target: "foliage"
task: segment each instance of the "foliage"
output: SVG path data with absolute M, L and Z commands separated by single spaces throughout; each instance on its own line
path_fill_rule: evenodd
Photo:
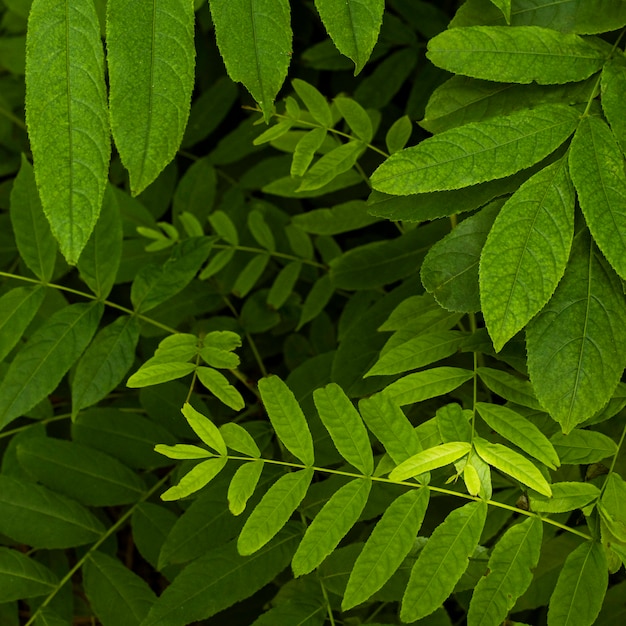
M 626 126 L 625 3 L 606 0 L 467 0 L 462 3 L 413 0 L 239 0 L 124 2 L 117 0 L 0 0 L 0 624 L 62 625 L 86 621 L 111 626 L 183 626 L 194 622 L 269 625 L 400 624 L 495 626 L 503 622 L 571 626 L 616 624 L 623 615 L 626 550 L 626 469 L 623 458 L 626 348 Z

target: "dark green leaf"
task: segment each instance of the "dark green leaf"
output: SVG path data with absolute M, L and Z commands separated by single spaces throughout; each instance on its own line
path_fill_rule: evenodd
M 0 546 L 0 602 L 8 602 L 16 600 L 22 600 L 47 594 L 53 591 L 58 584 L 58 579 L 49 568 L 16 550 Z
M 17 287 L 4 294 L 0 299 L 0 362 L 6 357 L 20 340 L 23 334 L 44 301 L 45 291 L 41 286 L 34 287 Z

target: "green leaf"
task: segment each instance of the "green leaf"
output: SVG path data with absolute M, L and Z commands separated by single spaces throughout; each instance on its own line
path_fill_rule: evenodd
M 601 101 L 603 111 L 610 125 L 614 135 L 620 145 L 623 153 L 626 149 L 626 125 L 620 113 L 621 109 L 621 104 L 626 96 L 626 69 L 622 65 L 615 61 L 610 61 L 604 65 L 602 72 L 601 85 L 601 92 L 602 96 Z
M 232 292 L 239 298 L 245 297 L 253 288 L 264 272 L 270 259 L 270 254 L 258 254 L 250 259 L 237 278 L 232 288 Z
M 400 464 L 389 474 L 389 479 L 396 481 L 403 481 L 421 474 L 444 466 L 454 462 L 469 453 L 472 448 L 471 444 L 467 442 L 449 442 L 425 450 L 411 457 Z
M 494 223 L 481 254 L 480 265 L 480 289 L 482 309 L 489 332 L 497 352 L 542 309 L 551 297 L 564 273 L 570 251 L 574 233 L 574 190 L 568 175 L 565 158 L 533 175 L 503 206 Z
M 156 600 L 156 596 L 145 581 L 126 567 L 119 560 L 97 551 L 90 554 L 83 568 L 83 581 L 86 594 L 92 609 L 103 626 L 139 626 Z
M 299 537 L 298 529 L 291 526 L 279 534 L 273 542 L 250 557 L 243 557 L 238 554 L 234 541 L 218 547 L 201 556 L 185 568 L 159 598 L 152 608 L 142 626 L 184 626 L 195 621 L 207 618 L 232 605 L 250 596 L 269 583 L 288 565 Z
M 161 495 L 161 499 L 165 501 L 177 500 L 185 497 L 201 489 L 217 476 L 227 463 L 228 459 L 224 457 L 218 457 L 204 461 L 194 467 L 180 480 L 178 484 L 168 489 Z
M 143 496 L 146 486 L 142 479 L 132 470 L 116 459 L 102 452 L 71 441 L 45 437 L 35 437 L 20 443 L 17 448 L 17 457 L 23 468 L 40 482 L 54 490 L 65 494 L 88 506 L 113 506 L 135 503 Z
M 98 333 L 78 362 L 72 381 L 72 415 L 77 415 L 79 411 L 98 402 L 109 394 L 122 380 L 132 366 L 139 337 L 139 323 L 135 317 L 121 316 Z
M 326 29 L 338 50 L 353 61 L 355 65 L 355 76 L 363 69 L 377 41 L 384 11 L 384 0 L 315 0 L 315 6 Z
M 36 548 L 51 549 L 63 549 L 95 542 L 105 531 L 103 523 L 84 507 L 75 501 L 36 484 L 4 475 L 0 475 L 0 532 L 13 540 Z
M 339 175 L 351 169 L 355 164 L 358 158 L 365 149 L 365 144 L 359 140 L 352 140 L 335 148 L 318 159 L 307 171 L 304 175 L 297 191 L 312 191 L 320 189 L 329 184 Z
M 129 171 L 132 195 L 137 195 L 153 182 L 175 155 L 180 145 L 189 114 L 191 95 L 194 82 L 194 15 L 191 3 L 180 0 L 161 0 L 150 3 L 128 3 L 123 0 L 113 0 L 107 3 L 106 35 L 108 68 L 110 88 L 110 110 L 112 134 L 123 164 Z
M 536 398 L 533 388 L 529 381 L 521 379 L 514 375 L 504 371 L 485 367 L 478 367 L 477 372 L 483 383 L 493 392 L 507 400 L 526 407 L 537 410 L 541 410 L 541 406 Z
M 375 527 L 358 557 L 350 574 L 342 603 L 342 609 L 347 610 L 367 600 L 386 583 L 396 571 L 414 546 L 415 540 L 423 521 L 428 506 L 430 491 L 426 488 L 411 490 L 396 498 L 385 510 L 382 517 Z
M 404 148 L 409 140 L 413 130 L 412 123 L 409 117 L 406 115 L 396 120 L 391 126 L 387 132 L 385 139 L 386 146 L 389 153 L 392 154 Z
M 0 297 L 0 362 L 6 357 L 20 340 L 26 329 L 43 303 L 46 291 L 40 286 L 33 287 L 17 287 L 9 291 Z
M 195 445 L 185 444 L 168 445 L 164 444 L 158 444 L 154 446 L 154 451 L 169 458 L 179 460 L 195 460 L 215 457 L 215 454 L 205 449 Z
M 543 513 L 558 513 L 569 512 L 583 507 L 598 499 L 601 492 L 596 486 L 590 483 L 576 482 L 559 482 L 551 485 L 552 493 L 552 497 L 548 498 L 540 494 L 531 494 L 530 499 L 530 504 L 531 510 Z
M 591 416 L 608 402 L 620 379 L 626 360 L 626 307 L 619 279 L 601 257 L 588 237 L 584 233 L 576 237 L 568 267 L 554 295 L 538 316 L 527 327 L 528 370 L 538 399 L 566 433 Z
M 418 145 L 395 153 L 374 172 L 371 180 L 375 190 L 397 195 L 457 189 L 511 175 L 542 160 L 563 143 L 576 128 L 579 115 L 575 109 L 559 104 L 548 104 L 481 122 L 472 123 L 446 131 L 423 141 Z
M 271 229 L 268 225 L 261 211 L 254 209 L 248 214 L 247 223 L 249 229 L 256 242 L 263 247 L 272 252 L 276 250 L 276 246 L 274 236 Z
M 245 556 L 255 553 L 269 542 L 283 527 L 300 504 L 306 493 L 313 477 L 313 469 L 309 468 L 283 475 L 276 481 L 264 495 L 247 520 L 237 540 L 237 547 L 240 554 Z
M 194 371 L 196 367 L 193 363 L 179 362 L 173 362 L 171 363 L 161 363 L 149 366 L 143 366 L 128 379 L 127 386 L 133 388 L 144 387 L 154 385 L 173 380 L 183 377 Z
M 223 403 L 236 411 L 242 410 L 245 406 L 245 402 L 237 389 L 229 383 L 227 378 L 222 374 L 216 370 L 211 368 L 201 366 L 196 369 L 197 376 L 201 383 Z
M 252 457 L 258 458 L 262 455 L 258 446 L 252 436 L 242 427 L 238 423 L 230 422 L 220 426 L 220 432 L 223 437 L 227 447 Z
M 229 485 L 228 492 L 228 504 L 230 512 L 234 515 L 240 515 L 245 509 L 247 502 L 254 493 L 262 472 L 264 464 L 261 462 L 248 462 L 238 468 L 233 477 Z
M 292 162 L 290 170 L 291 177 L 304 176 L 310 165 L 316 153 L 321 147 L 327 136 L 327 132 L 326 128 L 315 128 L 302 136 L 296 145 L 293 155 Z
M 276 310 L 280 309 L 286 302 L 293 291 L 300 274 L 302 267 L 302 263 L 298 261 L 292 261 L 281 269 L 274 281 L 267 297 L 267 305 Z
M 520 596 L 524 593 L 531 583 L 534 571 L 538 564 L 542 541 L 542 521 L 537 518 L 530 518 L 512 527 L 500 538 L 489 559 L 486 576 L 481 577 L 473 593 L 468 614 L 468 624 L 475 626 L 497 625 L 503 622 Z
M 492 444 L 479 437 L 474 437 L 474 445 L 477 453 L 486 463 L 503 472 L 511 476 L 525 485 L 546 496 L 550 497 L 552 492 L 549 484 L 536 466 L 522 455 L 508 448 L 501 444 Z
M 581 121 L 571 144 L 569 160 L 571 176 L 577 191 L 579 202 L 589 229 L 596 243 L 608 261 L 621 277 L 626 277 L 626 234 L 626 179 L 624 157 L 608 125 L 599 118 L 587 116 Z
M 321 420 L 328 431 L 335 446 L 344 459 L 364 474 L 369 475 L 373 472 L 374 464 L 370 441 L 362 419 L 349 398 L 345 394 L 339 385 L 330 382 L 326 387 L 313 391 L 313 398 Z
M 211 420 L 203 415 L 186 402 L 181 410 L 182 413 L 191 427 L 201 440 L 209 447 L 216 451 L 219 455 L 224 456 L 228 454 L 225 442 L 219 429 L 215 426 Z
M 220 210 L 216 210 L 209 217 L 209 221 L 214 232 L 221 237 L 227 242 L 234 246 L 239 245 L 239 239 L 237 229 L 228 215 Z
M 78 358 L 86 347 L 96 331 L 103 309 L 101 302 L 90 304 L 75 304 L 65 307 L 50 317 L 30 338 L 29 342 L 18 354 L 11 364 L 0 385 L 0 428 L 4 426 L 36 405 L 55 389 L 65 374 Z
M 548 626 L 591 626 L 600 612 L 608 584 L 608 574 L 606 554 L 604 548 L 600 543 L 588 541 L 576 548 L 567 558 L 560 574 L 548 606 Z
M 543 463 L 552 469 L 556 469 L 560 464 L 559 458 L 552 444 L 544 434 L 531 422 L 515 411 L 507 407 L 478 401 L 475 406 L 483 419 L 490 428 L 517 446 L 525 452 Z
M 486 520 L 487 504 L 480 502 L 474 502 L 454 510 L 433 532 L 412 569 L 410 578 L 403 597 L 401 611 L 401 620 L 407 622 L 415 621 L 432 613 L 443 603 L 453 590 L 458 581 L 467 568 L 471 556 L 478 544 Z
M 432 63 L 451 72 L 476 78 L 501 82 L 555 84 L 582 81 L 601 69 L 607 57 L 606 51 L 576 35 L 559 33 L 551 29 L 534 26 L 518 26 L 514 29 L 500 26 L 473 26 L 464 28 L 455 28 L 444 31 L 429 41 L 427 56 Z
M 270 376 L 259 381 L 258 386 L 262 401 L 267 412 L 273 428 L 278 438 L 291 453 L 306 465 L 313 465 L 314 457 L 313 442 L 306 419 L 291 389 L 277 376 Z
M 472 417 L 473 413 L 468 410 L 463 410 L 459 404 L 452 403 L 442 407 L 437 410 L 436 415 L 437 427 L 444 443 L 457 442 L 470 442 L 472 435 L 472 428 L 468 420 Z
M 51 593 L 58 586 L 58 578 L 50 569 L 19 551 L 5 547 L 0 547 L 0 602 L 8 602 L 35 597 Z
M 393 401 L 401 406 L 417 403 L 427 399 L 444 395 L 455 389 L 473 377 L 473 372 L 461 368 L 449 367 L 438 367 L 404 376 L 387 387 L 385 392 Z
M 320 235 L 335 235 L 365 227 L 379 220 L 367 213 L 367 203 L 361 200 L 353 200 L 335 206 L 329 209 L 315 209 L 293 216 L 292 223 L 300 229 L 308 233 Z
M 499 8 L 504 16 L 507 23 L 510 24 L 511 20 L 511 4 L 512 0 L 491 0 L 492 3 Z
M 105 191 L 103 205 L 100 215 L 92 233 L 77 263 L 81 278 L 98 297 L 104 299 L 109 295 L 115 281 L 122 255 L 122 241 L 123 237 L 122 224 L 118 202 L 112 187 L 108 187 Z
M 464 220 L 447 235 L 432 246 L 425 258 L 420 271 L 422 283 L 428 292 L 432 294 L 439 304 L 447 310 L 465 312 L 475 312 L 480 310 L 478 275 L 480 255 L 494 220 L 501 206 L 501 202 L 497 201 L 485 207 L 477 214 Z
M 616 454 L 618 450 L 614 441 L 604 434 L 590 430 L 574 429 L 567 434 L 557 433 L 550 438 L 563 464 L 586 464 L 599 462 Z
M 373 129 L 371 120 L 365 109 L 357 102 L 351 98 L 343 97 L 336 97 L 333 102 L 343 117 L 353 133 L 361 140 L 366 143 L 371 143 L 373 136 Z
M 253 97 L 258 102 L 267 123 L 273 110 L 273 102 L 286 76 L 291 56 L 292 44 L 292 34 L 290 22 L 290 8 L 288 0 L 213 0 L 210 4 L 211 14 L 215 27 L 217 43 L 230 77 L 233 81 L 243 83 Z
M 322 561 L 335 550 L 337 546 L 357 521 L 367 503 L 372 485 L 372 481 L 365 479 L 355 479 L 344 485 L 325 503 L 308 528 L 293 558 L 292 565 L 293 572 L 296 577 L 309 573 L 319 566 Z
M 33 168 L 22 154 L 21 168 L 14 180 L 11 192 L 11 207 L 10 216 L 16 243 L 21 257 L 30 270 L 44 282 L 48 282 L 52 277 L 55 265 L 57 252 L 57 244 L 52 234 L 49 223 L 44 213 L 36 183 Z
M 300 79 L 293 79 L 292 85 L 297 94 L 303 102 L 306 107 L 315 121 L 325 128 L 330 128 L 334 125 L 332 113 L 329 105 L 325 97 L 312 85 Z
M 34 161 L 35 176 L 43 208 L 62 253 L 70 264 L 76 264 L 98 219 L 106 184 L 111 150 L 104 70 L 104 58 L 98 19 L 92 0 L 79 0 L 71 5 L 50 0 L 34 0 L 29 15 L 26 63 L 26 118 Z M 134 59 L 128 67 L 136 67 Z

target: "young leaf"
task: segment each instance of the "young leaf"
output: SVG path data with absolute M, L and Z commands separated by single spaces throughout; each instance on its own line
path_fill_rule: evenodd
M 507 407 L 483 402 L 477 402 L 476 407 L 481 416 L 490 428 L 526 452 L 552 469 L 556 469 L 560 464 L 559 458 L 552 444 L 544 434 L 531 422 L 518 413 Z
M 569 137 L 576 127 L 579 115 L 575 109 L 559 104 L 547 104 L 485 121 L 473 123 L 449 130 L 425 140 L 416 146 L 395 153 L 374 172 L 371 179 L 374 190 L 397 195 L 459 189 L 472 185 L 508 176 L 537 163 L 550 154 Z
M 364 474 L 369 475 L 373 472 L 374 464 L 370 441 L 362 419 L 352 403 L 339 386 L 334 383 L 330 383 L 326 387 L 313 391 L 313 398 L 322 422 L 328 431 L 335 446 L 344 459 Z
M 411 457 L 396 467 L 389 475 L 390 480 L 399 481 L 403 481 L 418 475 L 449 464 L 459 459 L 469 453 L 472 448 L 471 444 L 467 442 L 449 442 L 425 450 Z
M 153 182 L 174 156 L 180 145 L 189 114 L 191 95 L 194 82 L 194 17 L 192 4 L 179 0 L 160 0 L 159 5 L 111 0 L 107 5 L 106 31 L 107 59 L 110 88 L 110 113 L 112 134 L 123 164 L 129 171 L 132 195 L 137 195 Z
M 444 31 L 429 41 L 427 56 L 432 63 L 451 72 L 475 78 L 501 82 L 555 84 L 582 81 L 601 69 L 608 54 L 598 46 L 593 45 L 577 35 L 560 33 L 548 28 L 533 26 L 518 26 L 514 28 L 498 26 L 473 26 L 464 28 L 455 28 Z
M 45 296 L 45 289 L 40 286 L 33 287 L 17 287 L 9 291 L 0 297 L 0 362 L 6 357 L 20 340 L 23 334 L 42 304 Z
M 257 458 L 261 456 L 259 448 L 252 436 L 245 429 L 235 422 L 229 422 L 220 426 L 220 432 L 227 446 L 235 451 Z
M 92 0 L 79 0 L 71 5 L 50 0 L 34 0 L 29 15 L 26 63 L 26 118 L 34 161 L 35 176 L 44 211 L 63 255 L 71 265 L 76 263 L 98 219 L 106 184 L 111 149 L 104 74 L 104 59 L 98 18 Z M 136 66 L 134 59 L 128 66 Z
M 237 541 L 238 553 L 244 556 L 250 555 L 262 548 L 267 543 L 280 531 L 300 504 L 306 493 L 313 477 L 313 469 L 309 468 L 283 475 L 265 494 L 259 503 L 251 513 L 242 530 Z
M 626 239 L 622 234 L 626 226 L 626 178 L 624 157 L 613 134 L 606 123 L 597 117 L 586 116 L 580 123 L 572 141 L 569 156 L 570 171 L 578 196 L 579 202 L 589 229 L 596 243 L 608 261 L 622 278 L 626 277 Z
M 592 626 L 601 608 L 608 584 L 608 573 L 606 553 L 604 548 L 600 543 L 593 541 L 588 541 L 576 548 L 567 558 L 560 574 L 548 606 L 548 626 Z
M 487 238 L 480 260 L 480 289 L 482 308 L 488 330 L 497 352 L 538 313 L 550 299 L 564 273 L 574 234 L 574 213 L 575 195 L 567 170 L 567 160 L 562 159 L 532 176 L 503 206 Z
M 184 377 L 194 371 L 196 367 L 193 363 L 179 362 L 173 362 L 169 363 L 163 363 L 147 366 L 143 366 L 128 379 L 127 386 L 131 388 L 136 388 L 154 385 Z
M 511 476 L 540 493 L 549 497 L 552 495 L 551 489 L 549 484 L 536 466 L 520 454 L 500 444 L 492 444 L 478 437 L 474 437 L 474 445 L 477 453 L 486 463 Z
M 187 421 L 194 431 L 207 446 L 213 449 L 221 456 L 227 456 L 227 448 L 221 433 L 219 429 L 206 417 L 196 410 L 187 401 L 181 410 Z
M 476 548 L 486 520 L 487 506 L 484 502 L 475 502 L 456 509 L 435 529 L 412 569 L 410 578 L 402 600 L 401 619 L 406 622 L 416 621 L 434 612 L 450 594 L 458 581 L 467 568 L 470 557 Z
M 292 42 L 292 34 L 290 22 L 290 8 L 288 0 L 213 0 L 210 4 L 211 14 L 215 28 L 217 43 L 230 77 L 233 81 L 243 83 L 262 109 L 265 121 L 269 121 L 272 112 L 274 99 L 286 76 L 291 56 Z
M 338 50 L 353 61 L 355 65 L 355 76 L 363 69 L 376 43 L 381 25 L 384 9 L 384 0 L 368 0 L 364 2 L 357 0 L 315 0 L 315 4 L 323 24 Z
M 292 564 L 293 574 L 297 577 L 311 572 L 333 551 L 359 518 L 367 502 L 371 490 L 372 482 L 366 479 L 355 479 L 344 485 L 327 501 L 308 528 L 293 558 Z
M 222 374 L 216 370 L 211 368 L 201 366 L 196 368 L 197 376 L 201 383 L 223 403 L 236 411 L 242 410 L 245 406 L 245 402 L 237 389 L 229 383 L 227 378 Z
M 168 445 L 164 444 L 158 444 L 154 446 L 154 451 L 169 458 L 179 460 L 195 460 L 215 457 L 215 454 L 205 449 L 195 445 L 185 444 Z
M 583 233 L 576 238 L 568 268 L 554 295 L 538 316 L 527 327 L 528 370 L 537 396 L 541 403 L 561 425 L 563 432 L 568 433 L 578 424 L 586 420 L 608 402 L 620 379 L 626 362 L 626 306 L 620 281 L 598 252 L 588 236 Z
M 227 463 L 228 459 L 224 457 L 212 458 L 202 462 L 194 467 L 180 480 L 178 484 L 168 489 L 161 495 L 161 499 L 165 501 L 177 500 L 185 497 L 201 489 L 217 476 Z
M 259 381 L 258 386 L 262 401 L 267 411 L 270 420 L 278 438 L 289 451 L 306 465 L 313 465 L 314 457 L 313 442 L 306 419 L 293 393 L 285 383 L 278 376 L 270 376 Z
M 414 546 L 415 540 L 423 521 L 429 503 L 429 490 L 425 488 L 411 490 L 398 497 L 387 507 L 359 555 L 350 574 L 342 603 L 342 610 L 348 610 L 365 601 L 383 586 L 395 572 Z
M 576 482 L 559 482 L 551 485 L 552 497 L 548 498 L 540 494 L 530 494 L 530 504 L 531 510 L 543 513 L 556 513 L 569 512 L 581 508 L 594 501 L 600 496 L 600 490 L 594 485 L 590 483 Z
M 227 497 L 230 512 L 234 515 L 240 515 L 245 509 L 247 502 L 254 493 L 262 472 L 264 463 L 260 462 L 247 462 L 238 468 L 233 477 L 229 485 Z
M 11 192 L 10 215 L 15 239 L 20 255 L 24 262 L 33 273 L 44 282 L 49 282 L 54 271 L 57 252 L 57 244 L 52 234 L 49 223 L 44 213 L 35 180 L 33 168 L 23 154 L 20 170 L 14 181 Z
M 74 364 L 88 344 L 96 331 L 104 308 L 101 303 L 70 305 L 56 312 L 31 336 L 29 341 L 12 362 L 0 385 L 0 428 L 5 426 L 14 419 L 32 408 L 54 390 L 70 367 Z
M 501 538 L 496 545 L 490 557 L 487 567 L 487 574 L 480 579 L 473 593 L 467 618 L 469 626 L 495 626 L 503 623 L 519 597 L 524 594 L 532 580 L 534 571 L 537 566 L 541 549 L 543 529 L 541 520 L 535 517 L 511 527 Z
M 8 602 L 40 596 L 53 592 L 58 584 L 58 577 L 47 567 L 17 550 L 4 547 L 0 547 L 0 603 Z

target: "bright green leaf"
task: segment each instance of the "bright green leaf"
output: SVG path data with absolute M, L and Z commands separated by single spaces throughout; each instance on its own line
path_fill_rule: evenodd
M 194 467 L 186 474 L 185 474 L 176 486 L 171 487 L 161 494 L 161 499 L 166 501 L 177 500 L 185 497 L 201 489 L 217 476 L 219 472 L 223 469 L 228 460 L 224 457 L 212 458 L 202 462 Z
M 541 513 L 556 513 L 569 512 L 581 508 L 594 501 L 600 496 L 600 490 L 594 485 L 590 483 L 578 482 L 559 482 L 551 485 L 552 497 L 548 498 L 540 494 L 530 494 L 530 504 L 531 510 Z
M 614 441 L 604 434 L 590 430 L 574 429 L 567 434 L 557 433 L 550 438 L 563 464 L 587 464 L 599 462 L 616 454 L 618 449 Z
M 222 374 L 216 370 L 211 368 L 201 366 L 196 369 L 198 378 L 202 384 L 222 402 L 233 410 L 238 411 L 242 410 L 245 406 L 245 402 L 237 389 L 229 383 L 227 378 Z
M 235 422 L 229 422 L 220 426 L 220 432 L 223 437 L 227 447 L 252 457 L 258 458 L 262 455 L 254 439 L 245 429 Z
M 220 456 L 227 456 L 227 449 L 224 440 L 220 431 L 210 420 L 195 409 L 187 401 L 181 410 L 187 421 L 194 431 L 206 445 L 215 450 Z
M 390 480 L 399 481 L 403 481 L 418 475 L 449 464 L 459 459 L 469 453 L 472 448 L 471 444 L 467 442 L 448 442 L 422 451 L 406 460 L 396 467 L 389 475 Z
M 228 492 L 228 504 L 230 512 L 234 515 L 240 515 L 245 509 L 247 502 L 253 494 L 260 478 L 263 468 L 263 462 L 248 462 L 239 467 L 235 473 L 229 485 Z
M 161 363 L 141 368 L 130 377 L 127 382 L 127 386 L 131 388 L 144 387 L 154 385 L 173 380 L 183 377 L 193 372 L 196 367 L 194 364 L 183 362 L 173 362 L 171 363 Z

